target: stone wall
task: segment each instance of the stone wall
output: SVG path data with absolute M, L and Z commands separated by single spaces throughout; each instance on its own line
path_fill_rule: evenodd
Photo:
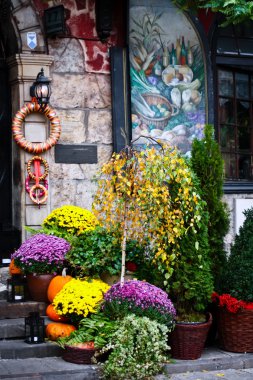
M 52 83 L 52 94 L 50 102 L 51 106 L 56 109 L 62 125 L 62 130 L 61 137 L 59 141 L 60 144 L 93 144 L 97 145 L 98 151 L 98 164 L 56 164 L 54 158 L 54 150 L 50 150 L 50 180 L 51 210 L 64 204 L 73 204 L 90 209 L 95 188 L 95 184 L 91 181 L 96 172 L 101 164 L 109 159 L 112 152 L 111 98 L 110 79 L 109 74 L 101 73 L 90 73 L 86 71 L 83 47 L 79 40 L 63 38 L 49 41 L 49 51 L 50 55 L 54 56 L 54 63 L 51 69 Z

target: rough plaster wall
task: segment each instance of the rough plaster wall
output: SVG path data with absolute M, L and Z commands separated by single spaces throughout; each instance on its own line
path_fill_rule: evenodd
M 228 209 L 230 214 L 230 226 L 229 231 L 224 240 L 224 245 L 225 249 L 228 253 L 229 255 L 231 244 L 233 243 L 236 232 L 236 228 L 235 226 L 236 222 L 236 218 L 239 218 L 239 215 L 236 215 L 235 206 L 235 200 L 238 199 L 248 199 L 250 200 L 249 205 L 250 208 L 251 206 L 252 198 L 253 198 L 252 194 L 226 194 L 223 198 L 227 205 L 228 205 Z

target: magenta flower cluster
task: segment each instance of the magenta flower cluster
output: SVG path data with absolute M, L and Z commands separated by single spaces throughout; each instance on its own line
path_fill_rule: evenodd
M 176 314 L 176 311 L 172 302 L 168 297 L 167 293 L 161 289 L 147 282 L 143 281 L 135 280 L 130 280 L 132 281 L 127 281 L 121 286 L 120 282 L 113 285 L 106 293 L 104 297 L 105 302 L 113 302 L 115 301 L 119 303 L 126 301 L 130 303 L 130 304 L 143 310 L 152 308 L 157 310 L 160 314 L 169 314 L 174 318 Z
M 71 246 L 65 239 L 50 235 L 43 234 L 39 233 L 26 240 L 20 247 L 20 248 L 13 253 L 11 257 L 23 270 L 29 272 L 38 271 L 39 268 L 43 268 L 43 272 L 51 273 L 55 271 L 57 268 L 62 266 L 65 259 L 66 253 L 70 250 Z

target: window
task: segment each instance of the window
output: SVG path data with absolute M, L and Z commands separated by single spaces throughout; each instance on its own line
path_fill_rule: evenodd
M 224 69 L 218 68 L 218 124 L 219 140 L 221 149 L 225 163 L 225 174 L 227 179 L 232 180 L 242 179 L 245 180 L 253 180 L 253 118 L 252 112 L 253 106 L 253 74 L 247 72 L 234 69 Z
M 216 48 L 217 80 L 217 110 L 218 112 L 217 125 L 218 138 L 225 164 L 225 176 L 227 181 L 253 181 L 253 73 L 252 69 L 253 65 L 253 22 L 248 22 L 244 24 L 236 26 L 231 25 L 225 28 L 219 28 Z

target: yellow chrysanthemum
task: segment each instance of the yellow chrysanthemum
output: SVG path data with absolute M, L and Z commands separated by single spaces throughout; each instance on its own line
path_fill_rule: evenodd
M 103 299 L 105 293 L 110 287 L 109 285 L 100 280 L 94 279 L 76 279 L 74 278 L 66 284 L 60 292 L 56 295 L 54 299 L 53 304 L 56 309 L 58 314 L 70 317 L 74 315 L 82 317 L 86 317 L 89 313 L 95 313 L 97 308 L 99 304 Z
M 43 222 L 43 227 L 50 228 L 57 228 L 61 230 L 65 230 L 70 233 L 74 235 L 79 235 L 86 231 L 92 230 L 99 224 L 97 219 L 94 214 L 90 211 L 77 206 L 65 205 L 52 211 Z

